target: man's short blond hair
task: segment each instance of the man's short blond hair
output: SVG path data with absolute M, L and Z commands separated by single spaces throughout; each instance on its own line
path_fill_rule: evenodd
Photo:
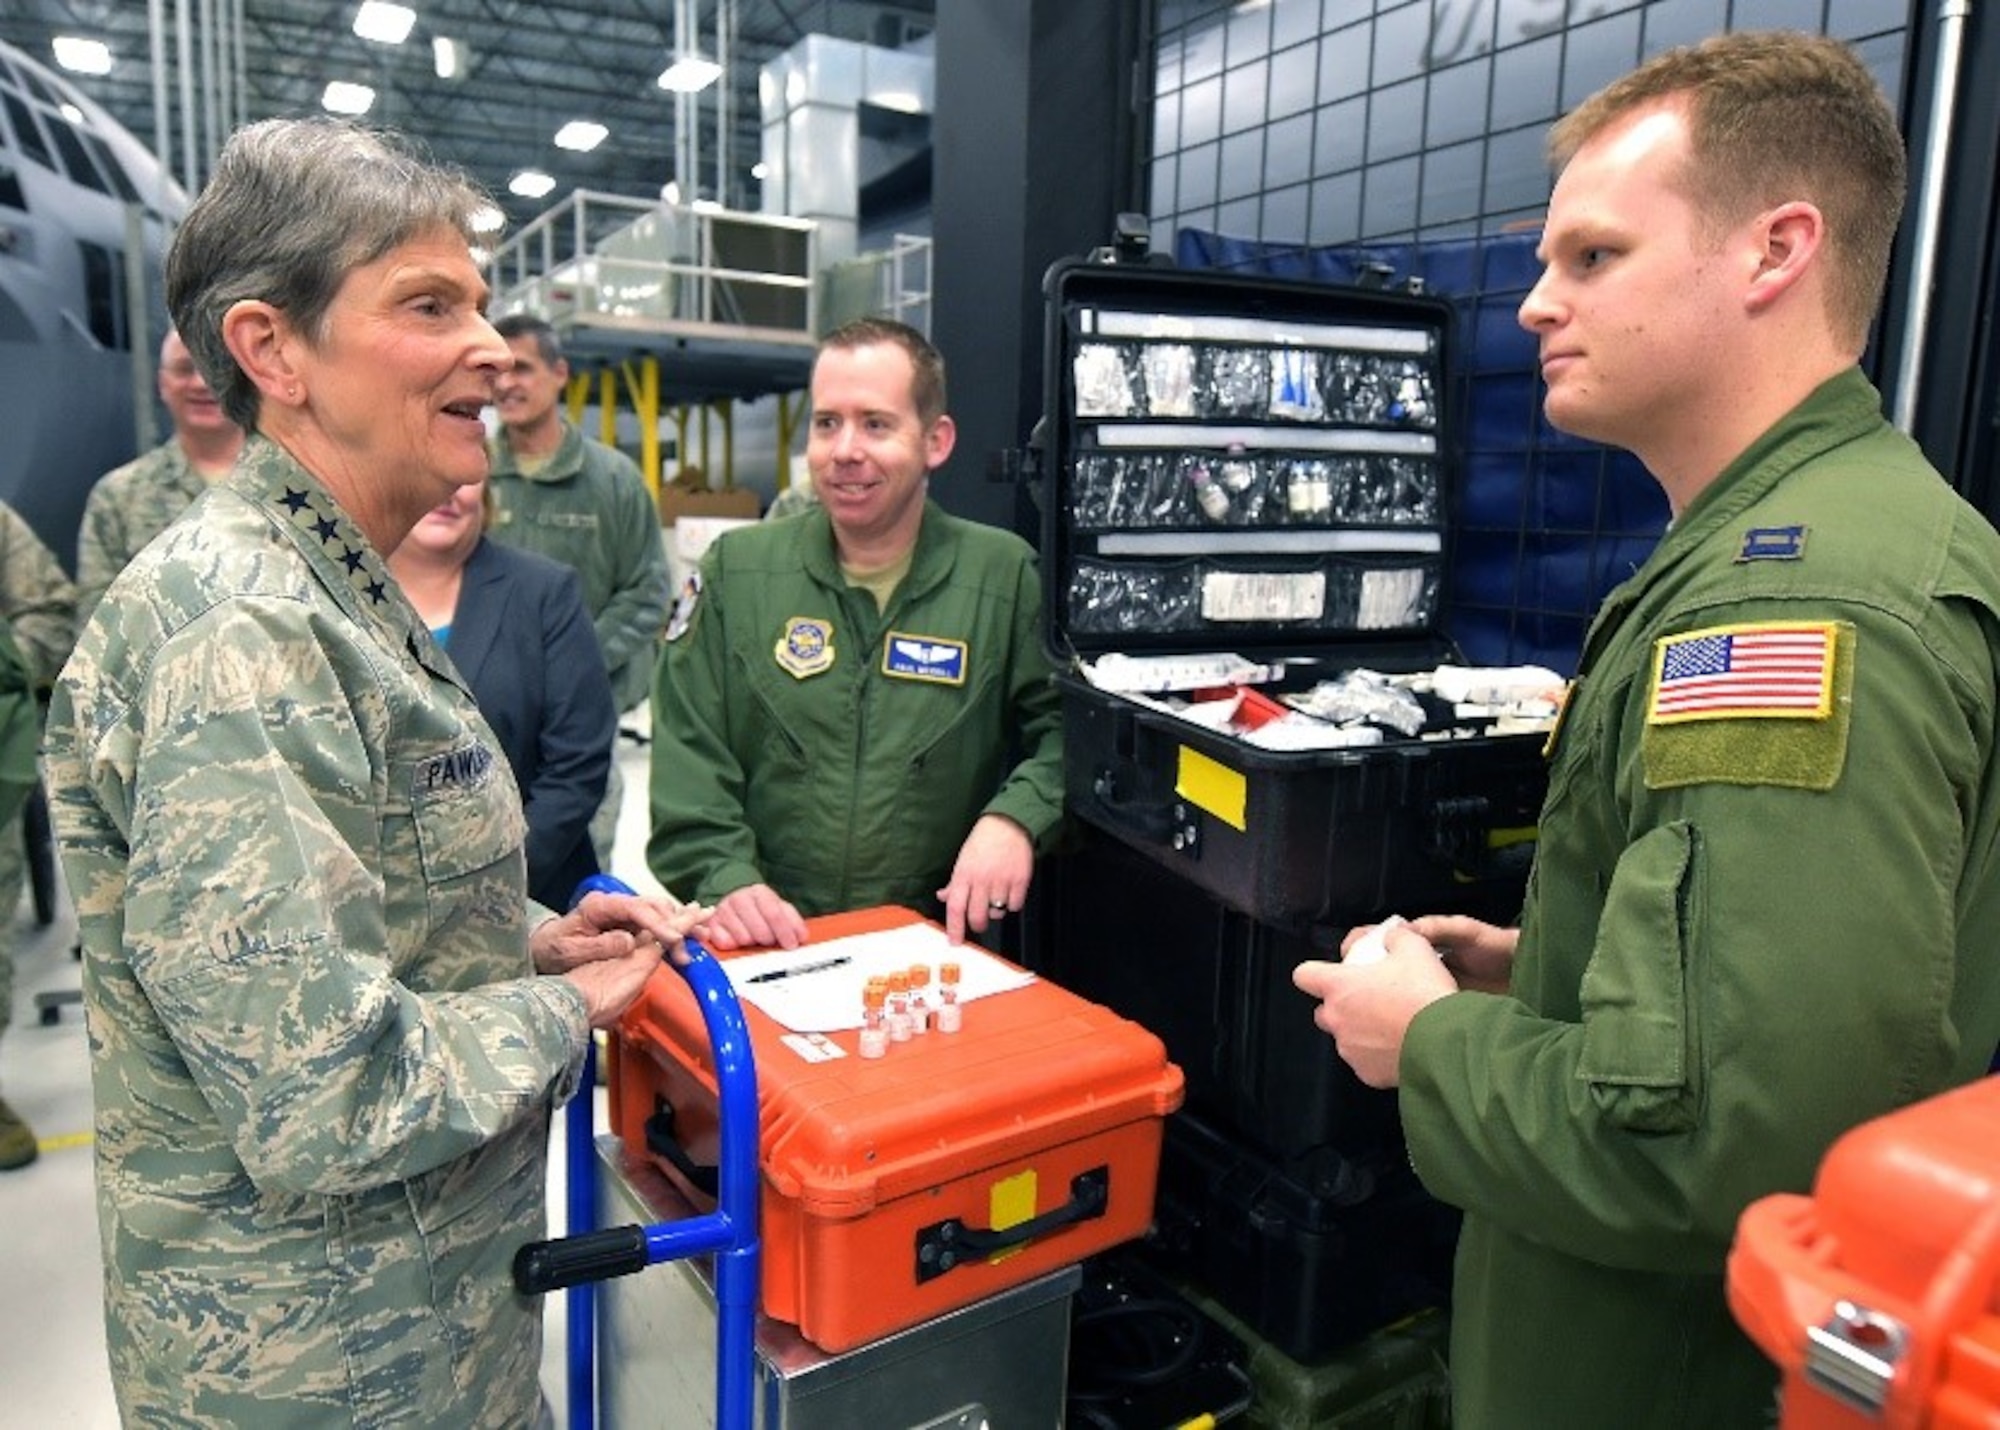
M 1824 218 L 1829 318 L 1836 334 L 1859 349 L 1883 296 L 1892 245 L 1906 190 L 1906 158 L 1896 119 L 1881 88 L 1850 47 L 1829 38 L 1794 31 L 1728 33 L 1664 53 L 1597 92 L 1555 125 L 1549 137 L 1550 160 L 1560 169 L 1587 142 L 1633 112 L 1664 103 L 1684 103 L 1692 144 L 1683 189 L 1714 236 L 1784 202 L 1806 201 L 1818 208 Z

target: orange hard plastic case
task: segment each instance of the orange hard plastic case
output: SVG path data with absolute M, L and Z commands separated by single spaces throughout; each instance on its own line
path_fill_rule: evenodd
M 1045 980 L 966 1004 L 962 1031 L 917 1036 L 878 1059 L 861 1059 L 852 1030 L 802 1040 L 745 1003 L 759 1083 L 763 1310 L 828 1351 L 839 1352 L 943 1314 L 1144 1233 L 1151 1223 L 1164 1117 L 1180 1105 L 1184 1081 L 1157 1036 Z M 662 971 L 614 1031 L 608 1061 L 612 1128 L 629 1148 L 652 1157 L 704 1206 L 697 1168 L 715 1162 L 716 1078 L 705 1025 L 685 981 Z M 922 922 L 910 909 L 880 908 L 808 920 L 809 943 Z
M 1780 1193 L 1754 1202 L 1741 1216 L 1728 1264 L 1728 1297 L 1739 1323 L 1783 1371 L 1782 1430 L 1992 1430 L 2000 1425 L 2000 1077 L 1990 1077 L 1861 1125 L 1838 1140 L 1822 1161 L 1811 1197 Z

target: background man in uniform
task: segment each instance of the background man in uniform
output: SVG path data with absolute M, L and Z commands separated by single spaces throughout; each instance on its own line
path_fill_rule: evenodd
M 635 463 L 617 450 L 587 438 L 560 415 L 559 406 L 570 373 L 554 331 L 542 318 L 513 314 L 494 325 L 513 353 L 513 365 L 498 379 L 495 402 L 502 428 L 493 443 L 490 485 L 497 511 L 488 535 L 499 542 L 540 553 L 577 569 L 621 715 L 646 699 L 671 593 L 658 510 Z M 599 860 L 608 866 L 623 784 L 614 758 L 605 798 L 591 829 Z
M 216 479 L 232 468 L 244 440 L 240 428 L 226 416 L 177 333 L 169 331 L 159 353 L 158 390 L 174 431 L 164 443 L 100 477 L 87 498 L 77 542 L 77 595 L 80 617 L 87 618 L 112 580 L 136 553 L 169 525 Z
M 26 841 L 21 811 L 37 777 L 36 756 L 41 727 L 40 696 L 69 655 L 76 636 L 76 593 L 55 556 L 13 509 L 0 502 L 0 620 L 7 649 L 0 651 L 0 748 L 0 1033 L 6 1030 L 12 1014 L 15 947 L 13 928 L 26 880 Z M 29 1126 L 4 1100 L 0 1100 L 0 1171 L 26 1166 L 38 1156 L 37 1138 Z
M 1548 419 L 1565 431 L 1630 448 L 1664 488 L 1676 518 L 1654 555 L 1598 612 L 1556 733 L 1535 869 L 1518 931 L 1438 916 L 1386 934 L 1387 957 L 1358 966 L 1306 962 L 1294 974 L 1342 1055 L 1368 1083 L 1396 1086 L 1413 1166 L 1435 1195 L 1466 1210 L 1452 1304 L 1455 1427 L 1704 1427 L 1770 1424 L 1776 1375 L 1726 1310 L 1724 1258 L 1744 1206 L 1774 1190 L 1806 1191 L 1830 1142 L 1851 1126 L 1984 1073 L 2000 1033 L 2000 776 L 1993 695 L 2000 664 L 2000 538 L 1882 418 L 1880 399 L 1856 366 L 1883 289 L 1906 173 L 1892 111 L 1852 51 L 1816 36 L 1744 33 L 1663 55 L 1579 106 L 1551 134 L 1559 172 L 1541 245 L 1545 270 L 1519 317 L 1538 337 Z
M 950 516 L 927 498 L 929 473 L 949 457 L 956 433 L 946 409 L 943 360 L 922 335 L 899 323 L 864 318 L 824 339 L 812 375 L 808 460 L 819 503 L 794 518 L 724 532 L 679 598 L 654 687 L 649 866 L 671 890 L 716 906 L 706 933 L 718 948 L 798 945 L 806 916 L 890 902 L 941 913 L 953 940 L 1023 907 L 1037 849 L 1058 823 L 1062 798 L 1060 710 L 1041 642 L 1041 591 L 1032 549 L 1016 536 Z

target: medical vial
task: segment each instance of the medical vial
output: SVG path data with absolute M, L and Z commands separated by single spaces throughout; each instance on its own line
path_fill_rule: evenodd
M 1190 469 L 1190 481 L 1194 488 L 1197 503 L 1205 515 L 1212 521 L 1221 522 L 1228 517 L 1230 510 L 1229 496 L 1213 479 L 1209 469 L 1204 465 L 1196 465 Z
M 910 1040 L 913 1031 L 909 1006 L 909 988 L 907 972 L 899 970 L 889 974 L 887 1004 L 889 1037 L 892 1042 L 905 1042 Z
M 1256 465 L 1248 456 L 1246 446 L 1241 443 L 1230 443 L 1226 450 L 1226 458 L 1220 467 L 1221 483 L 1228 493 L 1240 495 L 1248 491 L 1256 481 Z
M 961 968 L 957 962 L 945 962 L 939 968 L 939 1002 L 936 1011 L 936 1024 L 940 1033 L 957 1033 L 962 1026 L 963 1007 L 960 1001 L 960 984 Z
M 859 1035 L 859 1053 L 862 1058 L 880 1058 L 886 1054 L 889 1038 L 886 1008 L 887 986 L 883 980 L 870 979 L 863 991 L 863 1022 Z
M 931 968 L 924 964 L 915 964 L 907 971 L 910 987 L 910 1010 L 913 1034 L 920 1035 L 929 1033 L 931 1022 L 931 1007 L 927 992 L 931 981 Z

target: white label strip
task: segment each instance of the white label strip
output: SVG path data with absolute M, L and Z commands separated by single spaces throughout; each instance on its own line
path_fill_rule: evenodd
M 1361 531 L 1307 531 L 1164 533 L 1113 533 L 1098 537 L 1093 551 L 1100 556 L 1162 556 L 1288 553 L 1400 553 L 1435 554 L 1442 550 L 1441 534 L 1435 531 L 1390 532 L 1369 530 Z
M 1267 345 L 1424 355 L 1434 347 L 1434 334 L 1427 328 L 1345 324 L 1317 324 L 1215 314 L 1191 315 L 1085 309 L 1083 330 L 1103 338 L 1229 341 Z
M 1126 448 L 1147 447 L 1224 450 L 1237 445 L 1249 450 L 1299 451 L 1431 455 L 1437 450 L 1436 436 L 1432 433 L 1244 425 L 1219 426 L 1184 423 L 1136 423 L 1097 426 L 1093 435 L 1099 448 Z
M 1201 605 L 1203 619 L 1214 622 L 1253 622 L 1321 619 L 1325 609 L 1326 581 L 1324 573 L 1259 573 L 1211 572 L 1203 579 Z

